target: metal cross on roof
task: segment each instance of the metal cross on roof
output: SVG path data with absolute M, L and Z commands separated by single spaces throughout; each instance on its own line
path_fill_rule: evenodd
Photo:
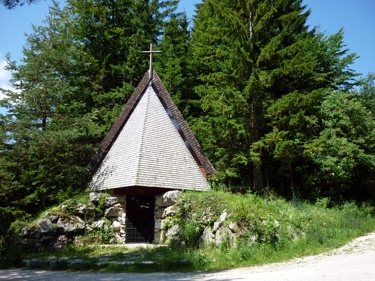
M 145 53 L 150 54 L 150 61 L 149 74 L 149 78 L 152 79 L 153 68 L 152 63 L 153 65 L 153 53 L 161 53 L 161 51 L 153 51 L 153 45 L 151 42 L 150 47 L 150 51 L 142 51 L 142 53 Z

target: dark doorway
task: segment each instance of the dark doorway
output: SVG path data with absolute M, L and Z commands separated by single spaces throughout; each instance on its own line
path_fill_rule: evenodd
M 126 243 L 151 243 L 154 239 L 154 196 L 127 195 L 126 200 Z

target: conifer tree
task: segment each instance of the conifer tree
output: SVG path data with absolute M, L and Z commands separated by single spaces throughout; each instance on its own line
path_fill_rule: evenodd
M 188 68 L 189 62 L 189 46 L 190 38 L 189 23 L 185 13 L 173 14 L 168 21 L 164 23 L 163 34 L 157 47 L 161 51 L 161 55 L 155 56 L 154 68 L 158 73 L 175 103 L 185 117 L 189 116 L 191 106 L 190 101 L 193 93 L 190 81 L 190 72 Z
M 313 29 L 309 31 L 306 22 L 309 12 L 300 0 L 264 0 L 226 1 L 208 0 L 199 5 L 192 37 L 193 65 L 198 72 L 199 81 L 195 89 L 201 100 L 200 106 L 205 114 L 195 121 L 194 129 L 202 141 L 205 150 L 214 161 L 220 177 L 228 183 L 244 186 L 250 185 L 254 191 L 261 192 L 265 181 L 274 185 L 283 185 L 284 179 L 293 193 L 295 184 L 294 173 L 302 164 L 298 162 L 303 154 L 303 145 L 306 140 L 319 133 L 320 125 L 316 107 L 322 103 L 327 88 L 348 90 L 356 81 L 351 81 L 356 75 L 348 67 L 357 56 L 344 48 L 342 30 L 332 37 L 325 37 Z M 312 127 L 306 131 L 306 125 Z
M 78 24 L 76 31 L 77 39 L 83 43 L 85 51 L 89 55 L 92 64 L 91 71 L 93 78 L 93 108 L 99 110 L 99 120 L 104 134 L 111 126 L 129 97 L 148 68 L 148 57 L 142 54 L 142 50 L 148 50 L 151 43 L 156 44 L 166 17 L 176 9 L 178 1 L 174 0 L 165 1 L 153 0 L 142 1 L 128 0 L 69 0 L 73 16 L 77 18 Z
M 86 103 L 90 103 L 90 89 L 86 87 L 90 77 L 84 76 L 83 72 L 87 68 L 86 55 L 82 50 L 80 42 L 76 41 L 72 32 L 75 22 L 70 18 L 68 8 L 61 10 L 56 3 L 51 7 L 45 26 L 34 26 L 33 33 L 27 35 L 27 44 L 24 50 L 24 58 L 19 66 L 8 57 L 7 69 L 12 71 L 12 84 L 14 91 L 3 91 L 6 96 L 1 102 L 1 106 L 7 107 L 8 111 L 6 115 L 2 115 L 0 120 L 2 137 L 0 145 L 1 160 L 0 175 L 0 206 L 14 213 L 21 212 L 27 220 L 27 214 L 35 214 L 39 210 L 67 198 L 84 188 L 86 184 L 85 174 L 86 166 L 93 151 L 91 147 L 91 133 L 95 128 L 91 111 L 87 109 Z
M 309 12 L 304 12 L 301 1 L 282 0 L 278 1 L 222 1 L 208 0 L 199 6 L 195 23 L 192 47 L 194 51 L 194 59 L 200 72 L 199 77 L 202 83 L 195 89 L 202 99 L 201 107 L 207 114 L 197 121 L 196 130 L 205 128 L 213 128 L 205 139 L 204 143 L 216 161 L 219 170 L 225 170 L 224 178 L 247 178 L 246 182 L 251 183 L 253 190 L 260 191 L 263 187 L 261 172 L 262 151 L 251 150 L 253 144 L 257 142 L 267 130 L 265 126 L 264 115 L 265 110 L 271 101 L 293 90 L 293 78 L 301 76 L 312 68 L 308 55 L 301 52 L 311 35 L 307 30 L 305 23 Z

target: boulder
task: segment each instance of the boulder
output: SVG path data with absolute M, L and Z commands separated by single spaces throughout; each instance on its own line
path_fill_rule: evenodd
M 64 235 L 60 235 L 56 240 L 53 247 L 57 249 L 62 249 L 67 247 L 68 243 L 68 238 Z
M 63 234 L 63 233 L 68 234 L 70 234 L 80 232 L 84 230 L 85 228 L 85 224 L 83 220 L 77 216 L 71 216 L 67 218 L 59 218 L 58 222 L 57 223 L 57 229 L 58 233 Z
M 126 217 L 124 212 L 123 216 L 117 218 L 118 222 L 122 225 L 125 225 L 126 223 Z
M 96 203 L 98 203 L 99 202 L 100 194 L 95 192 L 91 192 L 89 195 L 91 202 Z
M 91 216 L 91 217 L 95 215 L 95 208 L 91 203 L 87 204 L 82 203 L 78 203 L 76 208 L 76 212 L 74 212 L 78 215 L 82 215 Z
M 170 228 L 169 228 L 166 234 L 166 236 L 167 240 L 171 239 L 172 240 L 177 239 L 179 238 L 181 233 L 181 229 L 179 225 L 174 225 Z
M 225 209 L 224 211 L 220 216 L 218 221 L 220 222 L 224 222 L 227 218 L 228 216 L 228 214 Z
M 56 215 L 52 214 L 49 216 L 49 220 L 53 223 L 57 223 L 58 219 L 59 219 L 59 215 Z
M 206 227 L 203 232 L 202 236 L 200 238 L 199 242 L 199 246 L 202 247 L 207 246 L 215 242 L 214 237 L 215 237 L 210 228 L 211 227 Z
M 32 232 L 32 229 L 30 227 L 26 226 L 22 228 L 20 234 L 18 235 L 22 238 L 29 238 Z
M 96 229 L 102 229 L 105 224 L 106 226 L 106 222 L 103 220 L 100 220 L 93 222 L 91 226 L 91 228 Z
M 120 231 L 121 227 L 121 226 L 120 222 L 116 221 L 113 222 L 111 228 L 112 226 L 113 231 Z
M 112 243 L 121 244 L 125 243 L 125 239 L 120 235 L 116 233 L 110 240 L 109 242 Z
M 106 197 L 105 200 L 105 206 L 108 207 L 112 206 L 117 203 L 122 203 L 124 202 L 124 198 L 122 197 Z
M 236 222 L 230 222 L 229 226 L 227 227 L 234 233 L 236 233 L 238 229 L 238 226 Z
M 164 209 L 164 211 L 162 215 L 162 218 L 165 218 L 169 216 L 174 216 L 176 213 L 176 209 L 174 205 L 170 206 Z
M 170 206 L 176 203 L 179 195 L 181 194 L 181 191 L 177 191 L 169 191 L 156 197 L 156 203 L 155 201 L 156 206 L 161 207 L 165 207 Z
M 107 208 L 104 213 L 104 216 L 108 218 L 113 217 L 119 217 L 123 215 L 124 213 L 123 209 L 118 207 L 109 207 L 111 208 Z
M 215 222 L 213 226 L 213 233 L 217 233 L 216 232 L 219 228 L 223 226 L 223 222 Z
M 227 219 L 228 215 L 228 214 L 225 209 L 224 212 L 220 215 L 219 219 L 215 222 L 214 223 L 213 229 L 213 233 L 216 233 L 217 230 L 222 227 L 224 222 Z
M 42 234 L 43 233 L 50 233 L 54 231 L 54 227 L 52 223 L 49 219 L 41 219 L 43 220 L 38 220 L 37 223 L 39 226 Z
M 216 232 L 215 236 L 215 240 L 216 246 L 218 246 L 225 242 L 229 243 L 228 246 L 235 247 L 235 241 L 234 236 L 230 230 L 226 227 L 220 227 Z

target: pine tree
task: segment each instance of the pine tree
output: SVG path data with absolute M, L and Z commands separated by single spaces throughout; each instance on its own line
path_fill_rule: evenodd
M 173 14 L 167 22 L 165 22 L 163 29 L 163 34 L 157 47 L 161 51 L 161 55 L 156 56 L 155 59 L 154 68 L 158 73 L 180 111 L 187 117 L 190 115 L 192 94 L 193 94 L 189 76 L 190 72 L 188 68 L 189 62 L 189 46 L 190 38 L 189 23 L 185 13 L 178 14 Z
M 1 187 L 0 200 L 0 207 L 12 208 L 12 212 L 23 212 L 25 220 L 28 214 L 35 214 L 39 210 L 69 197 L 76 192 L 82 190 L 86 185 L 85 172 L 92 150 L 90 143 L 91 134 L 95 129 L 92 113 L 86 108 L 86 103 L 90 103 L 90 89 L 86 87 L 90 77 L 82 75 L 88 65 L 85 60 L 86 54 L 82 51 L 80 42 L 76 41 L 72 32 L 76 23 L 71 19 L 67 8 L 61 10 L 55 2 L 50 11 L 44 26 L 34 26 L 33 33 L 27 35 L 27 44 L 24 50 L 24 56 L 22 64 L 18 65 L 8 57 L 7 69 L 13 72 L 12 84 L 14 91 L 5 91 L 6 98 L 1 101 L 1 106 L 8 108 L 8 113 L 1 116 L 1 126 L 2 140 L 0 149 L 1 153 L 0 183 Z
M 78 24 L 76 31 L 77 38 L 83 43 L 85 52 L 90 56 L 93 88 L 92 96 L 94 102 L 92 107 L 99 110 L 99 121 L 102 126 L 103 134 L 108 131 L 124 105 L 148 68 L 148 57 L 144 56 L 141 52 L 149 49 L 150 43 L 156 44 L 166 17 L 176 9 L 177 1 L 168 1 L 150 0 L 146 1 L 126 0 L 115 1 L 111 0 L 69 0 L 72 10 L 72 15 L 77 18 Z
M 300 1 L 285 0 L 281 1 L 222 1 L 208 0 L 198 7 L 198 12 L 195 22 L 192 46 L 197 69 L 200 69 L 199 77 L 202 83 L 195 88 L 201 99 L 201 106 L 207 115 L 197 121 L 196 130 L 207 128 L 213 129 L 204 139 L 205 146 L 216 161 L 217 169 L 225 171 L 224 178 L 246 178 L 246 183 L 251 183 L 253 190 L 260 191 L 263 187 L 263 179 L 261 174 L 262 150 L 257 150 L 252 147 L 267 131 L 264 118 L 265 110 L 272 101 L 294 90 L 296 78 L 308 72 L 314 65 L 309 59 L 309 55 L 301 52 L 312 33 L 307 31 L 305 24 L 309 12 L 303 12 L 304 8 Z
M 328 89 L 349 90 L 355 83 L 355 73 L 348 67 L 356 59 L 356 54 L 349 54 L 343 43 L 343 30 L 332 36 L 324 36 L 313 29 L 309 31 L 306 22 L 309 12 L 300 0 L 266 0 L 226 1 L 209 0 L 199 5 L 192 38 L 193 61 L 199 80 L 195 89 L 201 100 L 200 106 L 205 114 L 195 121 L 194 129 L 219 170 L 219 175 L 225 182 L 243 186 L 250 185 L 254 191 L 261 192 L 265 181 L 275 187 L 287 187 L 294 194 L 296 182 L 301 185 L 301 175 L 307 171 L 300 168 L 307 164 L 303 158 L 304 144 L 310 141 L 320 133 L 321 125 L 320 114 L 317 109 L 323 101 Z

